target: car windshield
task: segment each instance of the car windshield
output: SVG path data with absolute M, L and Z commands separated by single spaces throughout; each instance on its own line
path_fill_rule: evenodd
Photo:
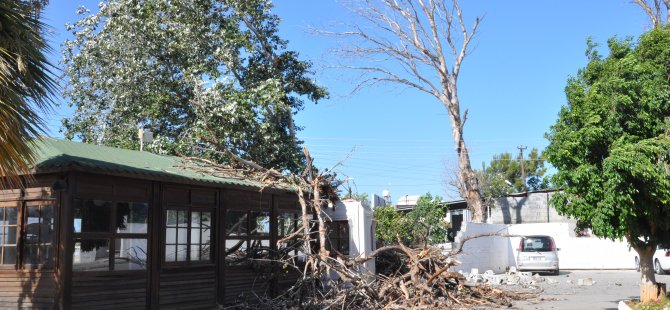
M 551 241 L 550 237 L 527 237 L 521 240 L 522 247 L 521 252 L 545 252 L 552 251 Z

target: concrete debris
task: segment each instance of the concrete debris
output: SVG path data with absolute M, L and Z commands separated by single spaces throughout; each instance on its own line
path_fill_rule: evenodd
M 484 283 L 494 285 L 512 285 L 533 286 L 539 284 L 537 283 L 546 282 L 553 285 L 559 281 L 544 277 L 537 274 L 533 274 L 530 272 L 517 272 L 514 270 L 510 269 L 510 271 L 504 274 L 495 274 L 492 270 L 488 270 L 482 274 L 478 273 L 477 269 L 473 267 L 473 271 L 477 271 L 477 273 L 462 273 L 466 279 L 466 283 L 475 284 Z
M 582 286 L 590 286 L 594 284 L 596 282 L 591 278 L 582 278 L 578 279 L 577 285 Z

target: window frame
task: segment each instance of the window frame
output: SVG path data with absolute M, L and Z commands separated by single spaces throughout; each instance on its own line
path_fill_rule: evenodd
M 135 201 L 106 197 L 102 198 L 86 197 L 73 198 L 72 216 L 68 224 L 71 225 L 72 233 L 72 245 L 70 253 L 73 272 L 82 272 L 86 273 L 105 272 L 123 273 L 124 272 L 148 272 L 149 268 L 150 252 L 150 240 L 149 235 L 151 228 L 151 214 L 152 206 L 150 202 L 146 201 Z M 80 203 L 87 201 L 97 201 L 110 202 L 111 206 L 108 221 L 109 227 L 108 231 L 90 231 L 86 232 L 81 229 L 78 233 L 74 226 L 75 216 L 74 212 Z M 75 251 L 77 241 L 86 240 L 101 240 L 105 239 L 109 241 L 107 261 L 108 270 L 95 270 L 75 269 L 74 258 Z M 143 269 L 125 269 L 115 270 L 116 250 L 116 241 L 121 239 L 142 239 L 146 240 L 147 250 L 147 255 L 144 267 Z M 147 208 L 147 228 L 145 233 L 134 233 L 118 232 L 117 219 L 117 214 L 120 204 L 144 204 Z
M 331 256 L 335 256 L 338 254 L 349 256 L 351 252 L 351 233 L 349 224 L 349 220 L 335 220 L 326 222 L 327 232 L 327 248 L 331 255 Z M 346 227 L 346 239 L 340 235 L 340 227 Z M 343 241 L 346 240 L 347 244 L 347 250 L 345 254 L 342 250 Z M 336 230 L 336 238 L 331 238 L 331 232 L 332 228 Z M 335 240 L 337 242 L 332 242 Z
M 273 234 L 272 230 L 273 222 L 272 212 L 270 209 L 254 208 L 246 208 L 238 206 L 239 207 L 230 207 L 225 210 L 224 217 L 223 237 L 222 244 L 223 248 L 224 264 L 227 269 L 233 266 L 242 266 L 238 264 L 229 265 L 228 258 L 230 254 L 226 255 L 228 251 L 227 246 L 227 242 L 233 240 L 238 240 L 243 242 L 244 249 L 248 252 L 251 247 L 251 243 L 257 241 L 268 243 L 268 249 L 271 253 L 275 251 L 272 244 Z M 228 212 L 238 212 L 246 214 L 245 229 L 245 233 L 237 235 L 229 235 L 226 231 L 228 222 Z M 258 218 L 251 215 L 255 213 L 267 213 L 268 217 L 268 233 L 252 233 L 252 218 Z
M 21 222 L 23 225 L 21 228 L 21 250 L 21 262 L 24 269 L 53 269 L 55 265 L 57 255 L 56 255 L 58 243 L 57 212 L 55 201 L 35 200 L 25 201 L 24 200 L 21 215 Z M 28 207 L 36 206 L 39 207 L 39 216 L 40 220 L 43 220 L 43 207 L 48 206 L 49 204 L 52 208 L 52 217 L 53 223 L 52 238 L 51 242 L 42 242 L 42 232 L 40 227 L 39 235 L 40 241 L 35 244 L 40 252 L 42 251 L 42 247 L 46 245 L 51 246 L 52 256 L 49 262 L 44 263 L 47 260 L 38 259 L 39 263 L 35 264 L 30 263 L 26 263 L 26 257 L 23 252 L 27 249 L 28 225 L 27 221 L 28 219 Z
M 17 208 L 16 236 L 15 249 L 16 247 L 15 262 L 12 264 L 2 264 L 3 254 L 0 254 L 0 270 L 15 270 L 15 271 L 32 269 L 53 270 L 57 262 L 58 222 L 58 206 L 55 198 L 49 198 L 41 197 L 33 199 L 19 198 L 12 200 L 4 200 L 0 201 L 0 212 L 4 212 L 4 208 Z M 36 264 L 26 263 L 25 253 L 27 232 L 27 206 L 45 206 L 50 205 L 53 209 L 52 220 L 53 218 L 53 228 L 51 245 L 54 253 L 49 262 L 41 262 Z M 4 240 L 0 240 L 0 253 L 4 252 Z M 8 225 L 0 225 L 1 229 Z
M 178 204 L 168 204 L 162 209 L 161 240 L 161 264 L 166 268 L 190 267 L 215 265 L 215 247 L 216 211 L 216 207 L 212 206 L 198 206 Z M 168 245 L 178 246 L 183 244 L 178 242 L 178 237 L 175 239 L 176 243 L 167 243 L 167 214 L 169 210 L 186 211 L 188 219 L 186 229 L 187 233 L 186 242 L 186 259 L 182 261 L 177 260 L 176 255 L 174 261 L 168 261 L 166 258 Z M 209 243 L 210 247 L 209 252 L 209 259 L 205 260 L 191 260 L 191 248 L 193 245 L 191 236 L 193 227 L 192 224 L 192 216 L 193 212 L 210 212 Z M 203 246 L 201 235 L 198 245 Z M 177 234 L 180 227 L 178 225 L 171 228 L 177 229 Z

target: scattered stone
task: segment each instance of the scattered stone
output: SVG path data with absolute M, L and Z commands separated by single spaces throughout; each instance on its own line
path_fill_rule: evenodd
M 544 277 L 539 274 L 534 274 L 530 272 L 518 272 L 511 268 L 507 273 L 501 274 L 497 274 L 492 270 L 487 270 L 483 273 L 479 273 L 478 268 L 472 268 L 470 273 L 459 271 L 466 280 L 466 283 L 473 284 L 484 283 L 492 285 L 521 285 L 525 287 L 535 286 L 542 282 L 547 282 L 551 284 L 557 283 L 559 281 Z
M 596 282 L 591 278 L 582 278 L 578 279 L 577 285 L 582 286 L 590 286 L 594 284 Z
M 517 272 L 517 268 L 513 266 L 510 266 L 508 272 L 508 274 L 515 274 Z
M 574 282 L 570 279 L 569 278 L 566 282 L 566 283 L 571 284 Z

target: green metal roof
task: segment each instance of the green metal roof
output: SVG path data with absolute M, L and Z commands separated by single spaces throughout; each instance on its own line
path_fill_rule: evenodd
M 90 172 L 108 172 L 178 179 L 218 184 L 247 186 L 259 188 L 264 186 L 258 182 L 232 177 L 216 176 L 199 172 L 188 168 L 181 157 L 159 155 L 152 153 L 102 146 L 43 137 L 38 139 L 35 166 L 38 172 L 69 167 L 79 167 L 90 170 Z

